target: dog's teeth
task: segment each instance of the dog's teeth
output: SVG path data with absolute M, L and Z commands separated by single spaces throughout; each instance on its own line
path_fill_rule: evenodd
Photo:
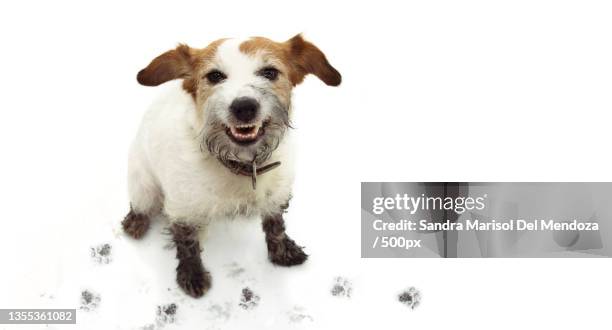
M 261 126 L 260 122 L 255 124 L 239 124 L 231 126 L 230 127 L 231 134 L 237 139 L 240 140 L 252 140 L 257 138 Z M 249 129 L 251 130 L 247 133 L 240 132 L 241 129 Z

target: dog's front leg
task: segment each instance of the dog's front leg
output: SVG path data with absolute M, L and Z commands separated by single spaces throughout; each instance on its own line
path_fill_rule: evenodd
M 308 255 L 303 252 L 302 247 L 299 246 L 286 234 L 285 229 L 284 220 L 281 211 L 281 213 L 263 217 L 263 228 L 266 240 L 268 252 L 268 256 L 272 263 L 282 266 L 288 266 L 299 265 L 306 261 Z
M 201 252 L 198 235 L 199 229 L 196 225 L 178 222 L 171 225 L 170 230 L 173 242 L 176 246 L 177 252 L 176 256 L 179 261 L 178 265 L 176 269 L 177 273 L 176 279 L 179 286 L 189 295 L 196 298 L 200 297 L 206 293 L 211 285 L 211 278 L 209 272 L 204 268 L 200 254 Z

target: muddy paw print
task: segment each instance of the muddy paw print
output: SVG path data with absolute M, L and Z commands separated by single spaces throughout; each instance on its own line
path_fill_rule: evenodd
M 111 252 L 112 248 L 113 247 L 109 244 L 107 243 L 96 246 L 90 248 L 91 252 L 91 256 L 94 261 L 100 264 L 109 264 L 112 260 Z
M 175 322 L 176 320 L 177 306 L 174 302 L 170 304 L 157 306 L 156 319 L 158 325 L 162 326 L 166 324 L 170 324 Z
M 208 319 L 212 321 L 228 321 L 231 316 L 232 308 L 232 304 L 228 302 L 227 302 L 223 304 L 213 304 L 207 308 L 209 315 Z
M 305 321 L 309 321 L 310 322 L 314 321 L 313 317 L 311 315 L 307 314 L 304 308 L 300 306 L 294 306 L 294 308 L 287 313 L 290 322 L 295 323 L 301 323 Z
M 410 287 L 399 294 L 398 297 L 399 302 L 407 306 L 412 309 L 416 308 L 420 303 L 421 297 L 420 293 L 416 288 L 412 287 Z
M 351 296 L 352 290 L 352 286 L 351 282 L 347 279 L 343 277 L 337 277 L 334 279 L 334 283 L 332 287 L 330 292 L 333 296 L 350 298 Z
M 232 263 L 225 265 L 225 267 L 227 270 L 227 277 L 234 278 L 238 278 L 243 276 L 246 270 L 237 263 L 236 262 L 232 262 Z
M 79 308 L 80 310 L 87 311 L 87 312 L 95 310 L 99 305 L 101 301 L 101 298 L 99 294 L 93 292 L 88 290 L 85 290 L 81 292 L 81 298 L 80 300 L 81 304 Z
M 241 297 L 240 301 L 239 306 L 246 310 L 249 310 L 254 308 L 258 306 L 260 299 L 260 297 L 251 290 L 251 289 L 247 287 L 242 289 Z

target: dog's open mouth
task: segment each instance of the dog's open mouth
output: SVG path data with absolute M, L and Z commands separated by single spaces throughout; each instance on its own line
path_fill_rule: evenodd
M 226 128 L 226 132 L 229 137 L 235 142 L 242 145 L 251 144 L 255 142 L 264 134 L 264 130 L 267 123 L 265 121 L 264 123 L 231 125 Z

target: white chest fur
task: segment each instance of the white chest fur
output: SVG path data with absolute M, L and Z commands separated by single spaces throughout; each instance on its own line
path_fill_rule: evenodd
M 152 213 L 154 209 L 163 209 L 171 221 L 206 222 L 214 219 L 243 215 L 271 214 L 279 211 L 281 206 L 287 202 L 290 197 L 293 174 L 293 166 L 290 151 L 289 131 L 268 162 L 281 161 L 281 166 L 257 177 L 257 189 L 253 189 L 250 177 L 234 174 L 226 168 L 200 144 L 201 139 L 194 127 L 195 107 L 192 98 L 177 85 L 169 85 L 169 92 L 156 102 L 152 106 L 145 115 L 138 133 L 130 151 L 128 183 L 132 208 L 142 213 Z

